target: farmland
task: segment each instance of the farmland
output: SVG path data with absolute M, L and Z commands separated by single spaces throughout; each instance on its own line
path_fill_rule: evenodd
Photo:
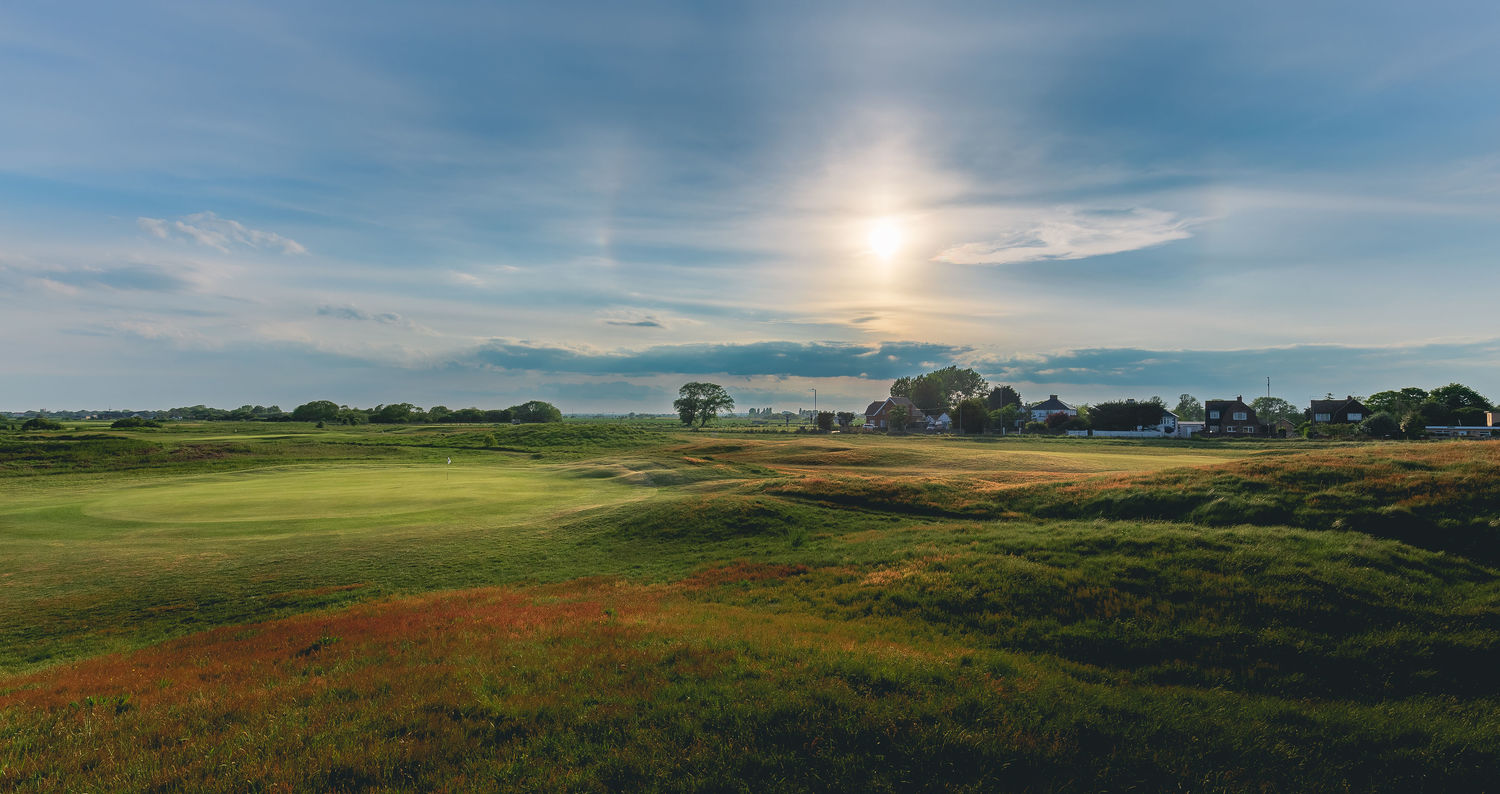
M 303 425 L 173 425 L 160 431 L 114 432 L 93 428 L 0 437 L 0 788 L 130 790 L 941 789 L 1484 790 L 1500 760 L 1500 695 L 1490 670 L 1500 643 L 1500 457 L 1490 445 L 1207 443 L 684 432 L 598 422 L 548 426 L 315 430 Z

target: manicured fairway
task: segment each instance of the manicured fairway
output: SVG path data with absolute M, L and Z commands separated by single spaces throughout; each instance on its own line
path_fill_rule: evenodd
M 521 572 L 528 557 L 572 542 L 555 536 L 559 518 L 652 496 L 654 491 L 615 478 L 579 476 L 573 467 L 524 464 L 469 455 L 448 466 L 445 455 L 428 464 L 369 465 L 330 463 L 124 480 L 61 477 L 23 483 L 0 504 L 0 669 L 27 665 L 67 650 L 69 636 L 107 648 L 173 631 L 179 620 L 196 627 L 316 605 L 357 595 L 483 582 L 499 568 Z

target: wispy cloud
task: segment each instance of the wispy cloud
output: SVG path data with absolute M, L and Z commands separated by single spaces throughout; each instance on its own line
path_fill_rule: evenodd
M 287 255 L 306 254 L 308 249 L 296 241 L 272 232 L 250 228 L 237 221 L 218 217 L 214 212 L 200 212 L 172 221 L 141 216 L 136 223 L 142 230 L 159 239 L 187 239 L 226 253 L 234 246 L 258 249 L 276 249 Z
M 1187 222 L 1170 212 L 1141 208 L 1122 210 L 1089 210 L 1070 207 L 1061 207 L 1046 210 L 1001 212 L 998 216 L 990 239 L 953 246 L 938 254 L 934 260 L 965 265 L 1000 265 L 1055 260 L 1073 260 L 1143 249 L 1190 237 Z
M 351 321 L 368 322 L 410 330 L 427 335 L 435 335 L 436 332 L 397 313 L 391 312 L 372 313 L 350 305 L 342 305 L 322 304 L 315 310 L 318 316 Z
M 917 342 L 888 342 L 871 345 L 835 342 L 766 342 L 739 344 L 693 344 L 656 346 L 636 351 L 604 351 L 520 342 L 495 342 L 477 351 L 471 359 L 482 365 L 506 369 L 588 374 L 641 375 L 676 373 L 697 373 L 748 376 L 761 375 L 822 378 L 845 377 L 884 379 L 899 377 L 950 364 L 970 352 L 970 348 Z

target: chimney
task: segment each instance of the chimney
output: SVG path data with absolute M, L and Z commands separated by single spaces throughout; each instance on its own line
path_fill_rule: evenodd
M 1242 402 L 1243 402 L 1243 395 L 1237 395 L 1237 401 Z
M 1058 395 L 1056 394 L 1050 394 L 1050 399 L 1054 400 L 1058 399 Z

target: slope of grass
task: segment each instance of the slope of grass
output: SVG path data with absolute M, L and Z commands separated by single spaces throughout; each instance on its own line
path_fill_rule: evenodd
M 201 791 L 242 790 L 248 780 L 261 790 L 600 790 L 641 789 L 1045 791 L 1189 788 L 1203 791 L 1485 789 L 1500 751 L 1493 701 L 1469 704 L 1425 697 L 1376 707 L 1145 685 L 1099 670 L 840 620 L 752 611 L 689 599 L 699 580 L 652 588 L 595 580 L 532 590 L 480 590 L 399 601 L 209 633 L 122 657 L 108 657 L 5 683 L 0 694 L 0 784 L 11 790 L 188 788 Z
M 1367 523 L 1365 516 L 1403 511 L 1435 529 L 1482 533 L 1497 520 L 1495 455 L 1484 445 L 1376 445 L 1308 451 L 1294 445 L 1181 445 L 670 433 L 578 424 L 507 437 L 504 450 L 470 448 L 466 428 L 371 428 L 233 440 L 173 431 L 143 441 L 166 449 L 223 443 L 273 451 L 237 453 L 234 470 L 221 461 L 7 479 L 0 524 L 0 676 L 0 790 L 174 790 L 699 790 L 1485 790 L 1500 759 L 1500 693 L 1490 668 L 1500 652 L 1500 572 L 1484 553 Z M 340 458 L 362 449 L 383 456 L 372 462 Z

